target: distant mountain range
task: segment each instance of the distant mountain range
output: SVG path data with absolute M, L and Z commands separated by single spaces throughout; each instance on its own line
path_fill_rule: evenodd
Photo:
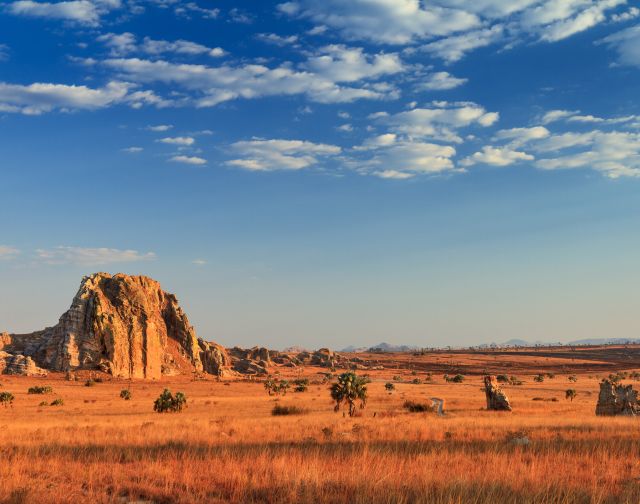
M 395 345 L 383 342 L 376 345 L 369 347 L 356 347 L 352 345 L 346 347 L 340 350 L 342 352 L 353 352 L 357 353 L 362 352 L 372 352 L 376 351 L 387 352 L 405 352 L 414 351 L 420 347 L 413 345 Z
M 351 345 L 339 350 L 341 352 L 353 353 L 372 352 L 412 352 L 421 348 L 416 345 L 410 345 L 392 344 L 384 342 L 370 347 L 362 346 L 358 347 Z M 630 343 L 635 344 L 640 343 L 640 338 L 593 338 L 591 339 L 581 339 L 563 343 L 561 344 L 567 346 L 574 345 L 616 345 Z M 523 347 L 548 346 L 555 346 L 559 342 L 545 342 L 538 340 L 533 342 L 521 339 L 514 338 L 502 343 L 494 343 L 476 345 L 477 348 Z

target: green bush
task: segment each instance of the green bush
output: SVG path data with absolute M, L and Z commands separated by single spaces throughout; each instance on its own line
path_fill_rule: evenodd
M 28 394 L 37 395 L 48 394 L 53 392 L 53 391 L 52 387 L 48 386 L 33 386 L 35 387 L 30 387 L 28 390 Z
M 410 412 L 432 412 L 434 408 L 430 405 L 425 403 L 420 403 L 408 400 L 403 404 L 403 408 L 408 410 Z
M 509 378 L 508 376 L 504 374 L 499 374 L 501 375 L 497 375 L 496 378 L 497 382 L 504 383 L 509 383 Z
M 276 404 L 272 410 L 272 416 L 298 415 L 305 414 L 307 411 L 304 409 L 297 406 L 287 405 L 280 405 Z
M 538 374 L 538 375 L 534 377 L 534 381 L 540 383 L 544 382 L 544 380 L 545 376 L 542 374 Z
M 62 398 L 58 398 L 56 399 L 50 403 L 50 406 L 62 406 L 64 405 L 64 401 Z
M 294 380 L 294 392 L 306 392 L 308 388 L 309 384 L 309 380 L 305 378 L 301 378 Z
M 572 401 L 577 395 L 577 393 L 575 389 L 567 389 L 565 393 L 565 398 Z
M 132 395 L 130 390 L 128 389 L 122 389 L 120 393 L 120 398 L 121 398 L 128 401 L 129 400 L 132 398 Z
M 156 400 L 154 403 L 154 411 L 159 413 L 172 412 L 181 412 L 184 407 L 186 407 L 187 399 L 185 395 L 181 392 L 177 392 L 174 396 L 169 389 L 165 389 Z
M 0 393 L 0 404 L 2 404 L 6 407 L 8 406 L 12 406 L 13 402 L 15 399 L 14 395 L 12 393 L 5 391 L 1 392 Z
M 392 391 L 395 390 L 395 385 L 393 383 L 389 382 L 388 381 L 385 385 L 385 389 L 388 391 Z
M 574 383 L 577 382 L 578 379 L 576 375 L 570 375 L 568 378 L 569 381 Z

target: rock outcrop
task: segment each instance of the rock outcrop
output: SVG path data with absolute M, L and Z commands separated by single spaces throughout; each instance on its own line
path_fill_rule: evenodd
M 638 402 L 637 391 L 633 390 L 632 385 L 626 385 L 618 384 L 606 379 L 600 383 L 600 389 L 596 411 L 596 415 L 607 416 L 614 416 L 621 415 L 634 416 L 640 414 L 640 405 Z
M 1 335 L 0 344 L 5 352 L 14 357 L 4 357 L 5 374 L 10 368 L 8 364 L 17 355 L 25 358 L 24 366 L 12 363 L 11 369 L 33 369 L 31 362 L 37 367 L 55 371 L 67 371 L 79 369 L 101 370 L 122 378 L 159 378 L 163 375 L 191 371 L 206 371 L 220 376 L 230 365 L 230 359 L 222 347 L 200 341 L 174 295 L 163 291 L 158 282 L 145 276 L 112 275 L 105 273 L 98 273 L 84 278 L 69 310 L 62 315 L 57 325 L 34 333 L 22 335 Z
M 502 411 L 511 411 L 512 409 L 508 398 L 498 384 L 496 378 L 493 376 L 484 376 L 484 387 L 487 404 L 487 410 Z

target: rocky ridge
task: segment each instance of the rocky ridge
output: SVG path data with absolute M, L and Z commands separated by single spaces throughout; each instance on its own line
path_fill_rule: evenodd
M 100 371 L 121 378 L 158 379 L 165 375 L 194 373 L 224 377 L 238 375 L 268 375 L 277 367 L 317 366 L 332 369 L 374 369 L 371 363 L 355 358 L 351 360 L 327 348 L 314 351 L 280 352 L 261 347 L 246 349 L 235 347 L 228 350 L 219 344 L 198 337 L 174 295 L 163 290 L 158 282 L 146 276 L 132 276 L 120 274 L 97 273 L 83 278 L 70 307 L 53 327 L 27 334 L 0 333 L 0 374 L 45 375 L 48 371 L 71 372 L 78 370 Z

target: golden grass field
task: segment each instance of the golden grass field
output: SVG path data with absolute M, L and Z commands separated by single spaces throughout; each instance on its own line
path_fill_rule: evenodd
M 401 355 L 379 357 L 389 368 L 371 373 L 370 400 L 360 417 L 350 418 L 334 412 L 326 384 L 311 385 L 308 391 L 276 398 L 265 393 L 262 383 L 247 381 L 193 381 L 186 377 L 167 378 L 161 382 L 107 380 L 90 388 L 82 381 L 66 381 L 62 375 L 39 378 L 0 376 L 0 390 L 11 391 L 16 397 L 13 407 L 0 407 L 0 502 L 58 503 L 107 502 L 201 503 L 205 502 L 496 503 L 640 503 L 640 425 L 635 418 L 601 418 L 594 415 L 600 377 L 619 369 L 637 370 L 613 359 L 542 357 L 519 354 L 439 354 L 416 357 Z M 489 365 L 525 380 L 522 386 L 504 386 L 515 410 L 511 413 L 486 412 L 480 371 Z M 186 392 L 189 407 L 181 413 L 154 414 L 153 401 L 165 387 Z M 444 418 L 431 413 L 408 413 L 401 408 L 405 399 L 424 400 L 436 396 L 446 399 Z M 437 363 L 467 370 L 465 383 L 445 383 Z M 308 410 L 305 415 L 277 417 L 270 415 L 275 403 L 296 404 Z M 34 385 L 51 385 L 53 395 L 27 395 L 27 389 Z M 536 384 L 533 374 L 556 367 L 557 377 Z M 432 383 L 416 385 L 407 382 L 416 377 L 423 378 L 427 368 L 435 368 Z M 403 375 L 394 392 L 386 392 L 383 385 L 394 375 Z M 568 382 L 567 365 L 581 368 L 577 383 Z M 578 396 L 572 403 L 564 398 L 566 388 L 576 388 Z M 119 399 L 120 390 L 131 387 L 132 401 Z M 304 374 L 318 380 L 320 368 L 305 368 Z M 64 406 L 38 406 L 59 397 L 64 399 Z M 516 444 L 513 437 L 528 437 L 529 445 Z M 557 398 L 558 402 L 532 400 L 536 397 Z

